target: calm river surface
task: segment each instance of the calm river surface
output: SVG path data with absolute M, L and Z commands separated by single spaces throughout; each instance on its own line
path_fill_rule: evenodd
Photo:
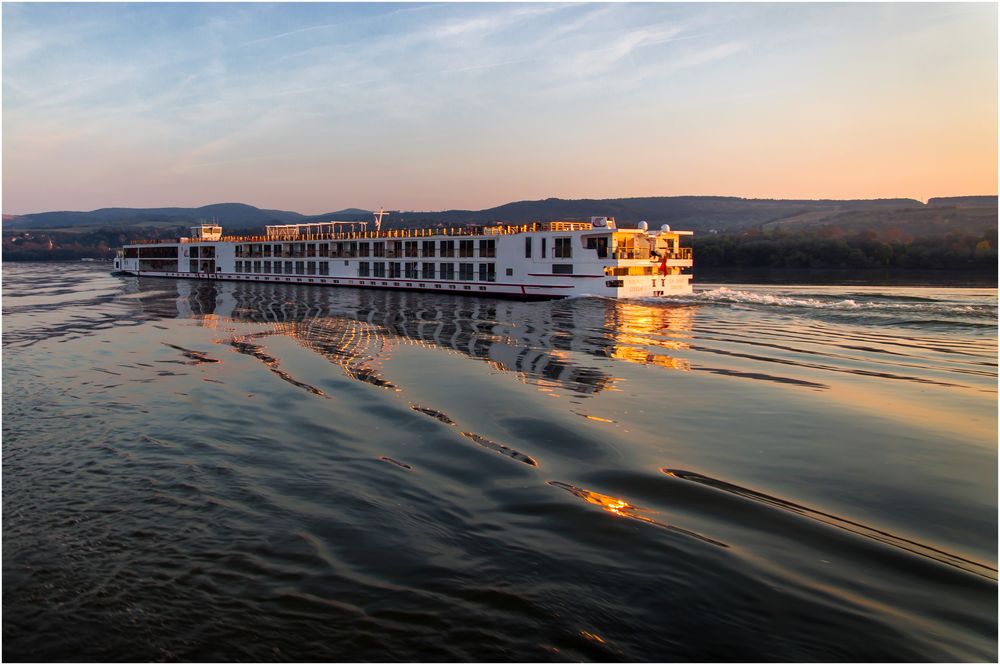
M 106 265 L 3 264 L 3 660 L 866 660 L 997 660 L 997 293 L 996 289 L 699 285 L 694 296 L 659 302 L 586 298 L 540 303 L 287 285 L 216 283 L 109 276 Z

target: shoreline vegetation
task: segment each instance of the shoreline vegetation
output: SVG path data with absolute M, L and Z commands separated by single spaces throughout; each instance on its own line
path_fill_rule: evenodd
M 691 242 L 697 266 L 701 269 L 740 268 L 795 269 L 836 269 L 948 271 L 985 272 L 996 274 L 998 265 L 997 229 L 975 234 L 955 232 L 907 239 L 888 239 L 870 230 L 847 234 L 833 229 L 801 232 L 779 231 L 767 233 L 752 231 L 741 234 L 712 235 L 692 238 Z

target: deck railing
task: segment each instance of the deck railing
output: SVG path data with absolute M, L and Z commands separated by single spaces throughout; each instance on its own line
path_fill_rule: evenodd
M 664 258 L 663 252 L 658 256 L 653 256 L 648 248 L 627 248 L 625 249 L 619 249 L 612 253 L 612 257 L 617 260 L 630 259 L 636 260 L 651 259 L 659 261 Z M 673 252 L 669 252 L 665 255 L 668 260 L 688 260 L 692 259 L 692 248 L 680 248 Z

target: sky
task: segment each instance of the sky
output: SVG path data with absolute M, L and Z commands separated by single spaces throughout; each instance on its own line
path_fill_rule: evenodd
M 115 207 L 197 206 L 228 201 L 314 214 L 350 207 L 413 210 L 482 209 L 521 199 L 691 195 L 720 195 L 762 198 L 914 198 L 997 193 L 997 4 L 514 4 L 2 3 L 3 212 L 8 214 Z

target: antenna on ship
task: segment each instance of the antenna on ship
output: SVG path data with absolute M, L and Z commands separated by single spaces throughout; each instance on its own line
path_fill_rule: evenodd
M 373 213 L 375 220 L 375 228 L 376 232 L 380 231 L 383 216 L 386 214 L 384 208 L 380 208 L 380 211 L 376 213 Z

